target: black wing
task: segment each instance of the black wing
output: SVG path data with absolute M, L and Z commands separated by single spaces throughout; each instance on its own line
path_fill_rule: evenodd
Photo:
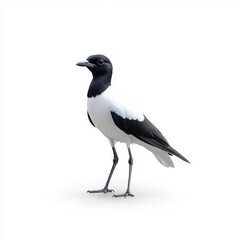
M 88 112 L 87 111 L 88 118 L 91 124 L 95 127 L 95 126 L 92 121 Z
M 112 117 L 115 124 L 123 131 L 127 134 L 129 135 L 130 134 L 134 136 L 140 140 L 146 143 L 165 151 L 170 155 L 174 155 L 178 157 L 184 161 L 189 162 L 187 159 L 170 146 L 168 142 L 164 136 L 162 134 L 144 115 L 144 121 L 132 120 L 126 119 L 128 118 L 123 118 L 114 112 L 111 112 Z

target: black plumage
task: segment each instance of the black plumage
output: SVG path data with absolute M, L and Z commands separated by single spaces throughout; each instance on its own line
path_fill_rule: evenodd
M 158 129 L 144 116 L 144 120 L 142 121 L 135 120 L 131 119 L 123 118 L 114 112 L 111 112 L 112 117 L 115 124 L 123 131 L 127 134 L 129 135 L 130 134 L 142 141 L 153 146 L 165 151 L 169 153 L 169 155 L 174 155 L 178 157 L 184 161 L 189 162 L 187 159 L 174 149 L 172 148 L 166 139 Z
M 92 121 L 88 112 L 87 111 L 87 115 L 89 120 L 91 124 L 95 127 L 94 123 Z

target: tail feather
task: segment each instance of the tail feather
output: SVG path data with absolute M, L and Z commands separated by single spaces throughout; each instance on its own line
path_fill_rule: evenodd
M 186 162 L 190 163 L 186 158 L 174 149 L 170 146 L 169 145 L 168 150 L 169 153 L 174 155 Z
M 171 158 L 168 154 L 168 153 L 165 152 L 161 150 L 160 150 L 156 153 L 154 152 L 153 154 L 162 165 L 166 167 L 170 167 L 174 168 L 174 164 Z
M 165 150 L 163 150 L 159 148 L 146 143 L 147 142 L 140 141 L 139 139 L 135 138 L 133 142 L 141 146 L 142 146 L 148 150 L 153 153 L 153 154 L 156 158 L 163 166 L 168 167 L 173 167 L 174 169 L 174 164 L 171 158 L 172 154 L 173 155 L 181 159 L 186 162 L 190 163 L 187 159 L 174 149 L 170 146 Z

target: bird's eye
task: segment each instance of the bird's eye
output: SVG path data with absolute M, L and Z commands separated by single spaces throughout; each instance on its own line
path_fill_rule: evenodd
M 104 60 L 102 59 L 98 59 L 97 62 L 98 65 L 103 65 L 104 64 Z

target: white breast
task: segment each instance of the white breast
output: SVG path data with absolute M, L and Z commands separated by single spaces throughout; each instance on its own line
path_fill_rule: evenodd
M 120 116 L 132 120 L 144 121 L 144 116 L 137 106 L 133 102 L 133 101 L 126 96 L 117 91 L 111 86 L 101 94 L 95 97 L 88 98 L 87 106 L 90 117 L 95 126 L 108 138 L 117 141 L 125 142 L 130 143 L 132 142 L 131 137 L 118 128 L 113 121 L 111 114 L 111 111 L 116 113 Z

